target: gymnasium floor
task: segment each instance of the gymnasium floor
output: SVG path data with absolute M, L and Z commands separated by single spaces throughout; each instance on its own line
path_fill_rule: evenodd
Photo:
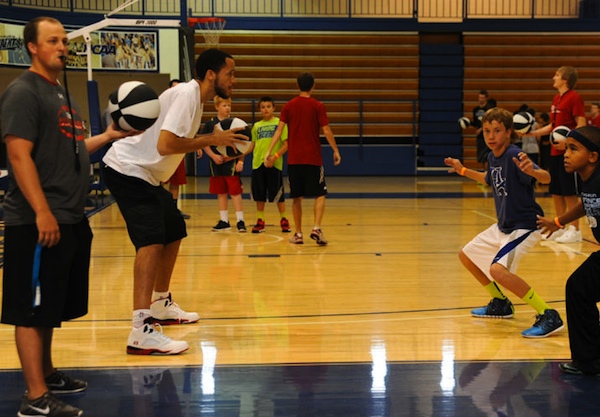
M 482 416 L 579 417 L 600 415 L 600 378 L 561 375 L 556 364 L 569 358 L 567 329 L 544 340 L 523 339 L 519 333 L 534 322 L 534 311 L 514 297 L 516 319 L 491 321 L 471 318 L 469 309 L 488 303 L 486 294 L 459 264 L 456 251 L 478 232 L 495 220 L 491 190 L 455 176 L 423 178 L 328 178 L 329 195 L 323 229 L 331 244 L 322 248 L 309 241 L 301 246 L 290 245 L 274 223 L 277 217 L 273 205 L 268 205 L 266 234 L 211 233 L 210 228 L 217 220 L 216 200 L 207 194 L 207 181 L 192 178 L 183 191 L 182 211 L 192 215 L 171 286 L 176 300 L 183 308 L 198 310 L 203 318 L 200 324 L 164 327 L 165 334 L 187 340 L 192 347 L 184 354 L 172 357 L 138 357 L 124 354 L 130 320 L 133 251 L 115 203 L 95 212 L 90 219 L 95 234 L 89 314 L 55 331 L 55 364 L 90 383 L 88 391 L 67 401 L 84 409 L 85 416 L 189 416 L 338 416 L 477 417 Z M 584 243 L 565 245 L 541 241 L 522 262 L 519 272 L 564 319 L 564 283 L 570 272 L 598 247 L 587 225 L 582 225 Z M 24 389 L 10 326 L 0 325 L 0 417 L 15 415 Z M 538 200 L 549 216 L 553 214 L 552 203 L 541 186 Z M 253 203 L 245 198 L 245 219 L 250 227 L 255 220 Z M 305 200 L 305 229 L 310 228 L 312 201 Z

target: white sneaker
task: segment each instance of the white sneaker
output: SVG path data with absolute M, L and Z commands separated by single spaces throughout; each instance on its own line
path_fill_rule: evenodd
M 173 302 L 171 296 L 170 292 L 168 297 L 156 300 L 150 305 L 150 310 L 152 317 L 145 321 L 149 323 L 157 323 L 162 325 L 181 324 L 187 324 L 199 321 L 200 317 L 198 313 L 194 312 L 186 312 L 179 307 L 177 303 Z
M 542 235 L 542 239 L 545 240 L 552 241 L 556 241 L 556 239 L 560 237 L 566 230 L 567 229 L 560 229 L 555 232 L 549 237 L 548 238 L 546 234 Z
M 559 243 L 574 243 L 581 242 L 582 238 L 581 231 L 576 229 L 573 225 L 569 225 L 562 235 L 556 238 L 555 241 Z
M 144 355 L 158 354 L 161 355 L 173 355 L 181 353 L 189 349 L 188 343 L 184 341 L 176 341 L 163 334 L 161 326 L 157 324 L 144 324 L 141 328 L 132 328 L 128 338 L 127 349 L 127 354 Z

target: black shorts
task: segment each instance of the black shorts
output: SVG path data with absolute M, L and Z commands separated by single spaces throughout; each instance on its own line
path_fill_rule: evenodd
M 285 201 L 284 195 L 283 176 L 282 171 L 275 167 L 267 168 L 262 163 L 260 167 L 252 171 L 251 184 L 252 200 L 260 202 L 275 202 L 279 203 Z
M 59 243 L 52 248 L 42 248 L 39 260 L 39 280 L 41 297 L 39 306 L 34 307 L 35 292 L 33 286 L 34 257 L 38 238 L 38 230 L 35 224 L 15 226 L 6 226 L 5 231 L 2 318 L 2 323 L 19 326 L 52 328 L 61 327 L 61 322 L 77 318 L 87 314 L 88 304 L 89 272 L 92 232 L 86 217 L 81 222 L 71 225 L 59 224 L 61 236 Z
M 172 194 L 162 186 L 155 186 L 141 179 L 121 174 L 109 167 L 105 167 L 104 176 L 107 186 L 114 197 L 125 220 L 130 238 L 136 249 L 155 244 L 161 244 L 165 245 L 182 239 L 187 236 L 186 225 L 181 213 L 173 202 Z
M 551 156 L 549 171 L 551 175 L 551 181 L 549 187 L 549 192 L 551 195 L 570 196 L 575 196 L 579 194 L 578 177 L 577 173 L 566 173 L 564 166 L 564 155 L 557 156 Z
M 290 187 L 290 198 L 303 197 L 319 197 L 327 194 L 327 189 L 324 174 L 324 170 L 323 166 L 305 165 L 288 165 L 288 176 Z

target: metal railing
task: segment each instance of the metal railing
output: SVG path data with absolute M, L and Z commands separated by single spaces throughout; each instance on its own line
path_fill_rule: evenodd
M 158 16 L 180 16 L 185 13 L 196 16 L 283 17 L 381 18 L 399 18 L 416 19 L 424 21 L 460 21 L 467 19 L 492 18 L 496 19 L 509 18 L 577 18 L 580 14 L 580 3 L 586 0 L 330 0 L 326 1 L 316 0 L 258 0 L 141 0 L 123 11 L 128 14 Z M 0 0 L 0 5 L 19 7 L 51 9 L 61 11 L 105 14 L 119 7 L 124 2 L 117 0 Z

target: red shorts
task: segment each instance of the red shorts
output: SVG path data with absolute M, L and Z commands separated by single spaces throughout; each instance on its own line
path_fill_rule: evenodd
M 174 173 L 171 177 L 168 182 L 169 183 L 173 185 L 183 185 L 187 184 L 187 180 L 186 176 L 185 165 L 183 158 L 181 162 Z
M 235 175 L 231 176 L 220 176 L 210 177 L 209 188 L 209 192 L 212 194 L 221 194 L 238 195 L 243 192 L 243 188 L 241 178 L 239 175 Z

